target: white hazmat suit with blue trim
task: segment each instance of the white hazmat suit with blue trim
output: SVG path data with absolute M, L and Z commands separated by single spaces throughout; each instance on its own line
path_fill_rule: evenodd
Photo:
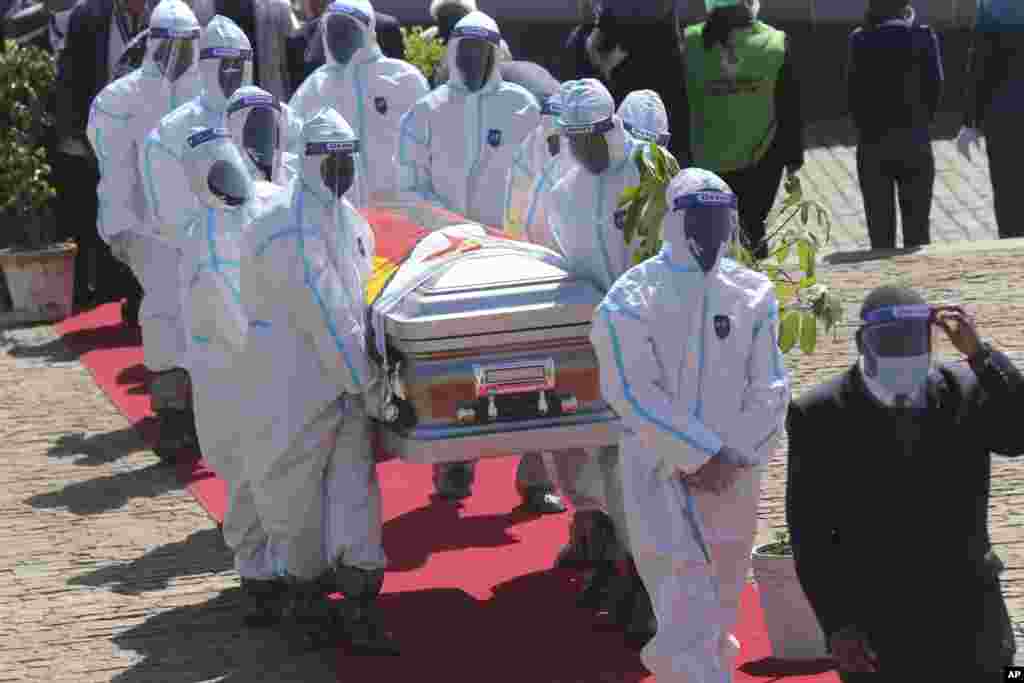
M 688 169 L 675 176 L 667 191 L 668 214 L 663 223 L 665 245 L 660 253 L 630 270 L 615 283 L 595 314 L 591 338 L 599 360 L 603 396 L 618 413 L 626 430 L 621 442 L 621 466 L 627 524 L 636 565 L 652 600 L 658 623 L 657 634 L 642 651 L 643 663 L 662 681 L 720 682 L 730 680 L 739 643 L 730 632 L 736 623 L 739 597 L 747 575 L 755 532 L 761 473 L 782 433 L 791 388 L 777 343 L 778 308 L 770 279 L 721 257 L 737 226 L 736 197 L 719 177 L 699 169 Z M 710 485 L 706 473 L 724 467 L 731 474 Z
M 155 450 L 163 457 L 170 457 L 180 449 L 193 444 L 188 379 L 183 366 L 186 347 L 181 315 L 178 249 L 157 237 L 158 224 L 145 193 L 145 169 L 140 164 L 145 138 L 163 116 L 199 94 L 198 59 L 199 23 L 188 5 L 178 0 L 163 0 L 151 14 L 145 58 L 141 67 L 103 88 L 91 105 L 87 134 L 98 159 L 100 174 L 97 190 L 99 205 L 99 234 L 110 244 L 114 255 L 129 264 L 144 289 L 139 318 L 142 330 L 145 366 L 154 374 L 150 384 L 151 406 L 160 419 L 160 441 Z
M 629 93 L 622 101 L 617 112 L 627 133 L 635 140 L 643 145 L 646 153 L 651 142 L 660 146 L 666 154 L 668 145 L 671 138 L 667 111 L 661 98 L 654 90 L 638 90 Z
M 290 105 L 304 121 L 325 106 L 333 107 L 352 125 L 363 146 L 360 156 L 362 184 L 366 197 L 352 196 L 357 206 L 362 206 L 376 198 L 382 199 L 398 191 L 393 159 L 398 140 L 400 119 L 429 89 L 425 76 L 414 66 L 404 61 L 385 57 L 377 43 L 374 8 L 368 0 L 339 0 L 329 4 L 319 20 L 323 25 L 319 34 L 323 40 L 326 63 L 310 74 L 291 98 Z
M 519 146 L 540 123 L 540 105 L 527 90 L 515 84 L 504 82 L 497 66 L 502 57 L 498 48 L 501 38 L 498 26 L 492 18 L 481 12 L 471 12 L 457 23 L 451 34 L 446 56 L 450 71 L 449 81 L 419 100 L 402 119 L 397 158 L 400 176 L 400 189 L 485 225 L 500 228 L 504 222 L 504 198 L 507 176 Z M 483 45 L 487 46 L 486 53 L 472 49 Z
M 242 300 L 250 318 L 266 321 L 270 326 L 260 334 L 251 327 L 243 364 L 245 384 L 265 398 L 266 412 L 249 417 L 254 429 L 253 450 L 246 458 L 246 474 L 253 487 L 260 520 L 274 547 L 283 546 L 288 565 L 280 568 L 294 586 L 287 615 L 299 632 L 316 642 L 331 634 L 322 621 L 324 577 L 346 596 L 347 613 L 345 631 L 354 648 L 377 652 L 393 650 L 390 639 L 380 626 L 374 605 L 381 588 L 386 560 L 382 546 L 381 498 L 364 395 L 378 382 L 377 371 L 367 355 L 365 285 L 372 272 L 375 243 L 371 227 L 345 198 L 358 172 L 358 141 L 348 123 L 329 107 L 315 114 L 302 128 L 304 155 L 297 178 L 269 203 L 246 234 L 242 273 Z

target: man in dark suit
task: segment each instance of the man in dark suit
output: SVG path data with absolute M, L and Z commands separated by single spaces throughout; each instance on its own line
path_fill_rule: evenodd
M 291 92 L 295 92 L 305 79 L 314 71 L 325 63 L 325 58 L 320 30 L 321 25 L 320 18 L 329 3 L 328 0 L 305 0 L 307 19 L 301 28 L 288 38 L 287 52 L 288 68 L 291 80 Z M 405 51 L 400 22 L 393 16 L 375 11 L 376 37 L 381 50 L 386 57 L 404 60 Z
M 902 288 L 882 287 L 869 294 L 861 309 L 862 324 L 856 336 L 861 360 L 844 374 L 794 400 L 788 414 L 789 451 L 786 508 L 799 580 L 823 629 L 844 681 L 859 680 L 858 673 L 880 672 L 886 681 L 923 680 L 920 673 L 940 667 L 949 680 L 970 681 L 1000 680 L 993 675 L 1011 663 L 1016 646 L 998 576 L 1003 566 L 991 548 L 987 526 L 991 453 L 1013 457 L 1024 454 L 1024 430 L 1020 425 L 1024 378 L 1007 357 L 981 342 L 971 320 L 957 307 L 929 307 L 918 294 Z M 968 362 L 931 367 L 931 334 L 941 329 Z
M 121 50 L 144 25 L 144 0 L 83 0 L 74 7 L 70 17 L 64 47 L 58 60 L 56 90 L 56 128 L 58 151 L 54 166 L 54 182 L 61 196 L 58 206 L 58 222 L 61 230 L 77 241 L 79 248 L 76 264 L 75 295 L 78 305 L 126 298 L 123 312 L 126 322 L 136 323 L 142 290 L 129 268 L 115 259 L 97 232 L 97 197 L 98 169 L 86 136 L 86 129 L 92 99 L 110 81 L 112 65 L 116 63 Z M 89 294 L 90 266 L 95 268 L 95 293 Z M 119 40 L 112 40 L 111 31 L 117 27 Z

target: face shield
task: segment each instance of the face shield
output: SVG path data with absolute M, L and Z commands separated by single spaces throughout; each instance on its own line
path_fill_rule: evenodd
M 733 193 L 717 191 L 699 191 L 678 196 L 673 202 L 672 212 L 683 212 L 683 235 L 690 253 L 705 274 L 713 270 L 736 232 L 738 224 L 737 199 Z
M 606 134 L 615 127 L 613 118 L 608 118 L 591 124 L 575 125 L 564 125 L 562 131 L 568 140 L 570 152 L 576 161 L 589 172 L 598 176 L 610 167 L 611 157 L 611 152 Z
M 230 210 L 239 208 L 252 197 L 252 182 L 243 160 L 226 129 L 205 129 L 187 138 L 186 169 L 192 189 L 202 204 L 215 210 Z
M 353 186 L 356 180 L 357 156 L 360 147 L 358 140 L 332 142 L 307 142 L 303 163 L 303 175 L 307 182 L 319 184 L 321 188 L 328 196 L 335 200 L 342 198 Z
M 888 391 L 897 396 L 910 397 L 924 382 L 928 375 L 932 345 L 932 332 L 935 319 L 935 309 L 926 305 L 903 305 L 883 307 L 867 312 L 857 337 L 865 374 L 885 387 Z
M 226 116 L 230 134 L 237 147 L 241 150 L 256 168 L 259 173 L 259 179 L 273 183 L 283 162 L 285 121 L 280 103 L 270 95 L 252 95 L 238 98 L 229 106 Z
M 364 47 L 366 42 L 366 28 L 369 24 L 369 19 L 358 9 L 341 5 L 333 5 L 324 19 L 324 42 L 327 53 L 340 65 L 347 65 L 358 50 Z
M 176 31 L 157 27 L 149 29 L 148 40 L 148 47 L 151 51 L 153 62 L 166 81 L 173 84 L 188 72 L 197 61 L 197 44 L 200 33 L 199 29 Z
M 463 35 L 473 27 L 459 29 L 453 34 L 453 38 L 459 37 L 455 55 L 455 66 L 463 83 L 470 92 L 477 92 L 487 84 L 495 70 L 495 62 L 497 50 L 496 44 L 486 38 L 469 35 Z
M 202 50 L 200 54 L 201 63 L 207 62 L 212 63 L 216 71 L 216 80 L 222 95 L 226 101 L 238 88 L 252 83 L 252 51 L 245 49 L 217 47 Z
M 662 147 L 667 147 L 670 140 L 670 134 L 666 133 L 657 133 L 635 126 L 624 120 L 623 121 L 624 129 L 635 139 L 639 141 L 650 143 L 652 142 Z

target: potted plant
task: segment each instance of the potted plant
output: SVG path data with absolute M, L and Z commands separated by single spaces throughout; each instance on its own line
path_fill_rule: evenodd
M 784 185 L 784 198 L 769 216 L 766 253 L 761 259 L 737 240 L 732 246 L 730 256 L 750 268 L 768 276 L 774 284 L 780 315 L 779 349 L 784 355 L 798 347 L 803 354 L 812 354 L 816 346 L 819 325 L 835 333 L 843 312 L 841 299 L 817 278 L 816 267 L 819 250 L 830 239 L 831 219 L 829 210 L 820 203 L 805 197 L 797 174 L 787 175 Z M 776 542 L 755 548 L 752 563 L 774 656 L 781 659 L 818 659 L 826 656 L 824 636 L 797 578 L 788 532 L 777 534 Z M 679 164 L 666 152 L 653 143 L 646 154 L 636 156 L 642 183 L 625 190 L 618 204 L 625 209 L 624 236 L 627 243 L 640 239 L 635 259 L 639 262 L 655 255 L 662 246 L 661 225 L 667 210 L 665 192 L 670 181 L 680 171 Z
M 53 57 L 35 46 L 20 46 L 8 40 L 0 57 L 0 163 L 0 248 L 0 263 L 13 310 L 13 317 L 19 322 L 50 322 L 62 319 L 70 314 L 73 296 L 75 243 L 58 243 L 52 205 L 57 193 L 50 182 L 51 169 L 43 142 L 45 131 L 53 123 L 43 108 L 56 77 Z
M 405 60 L 419 68 L 429 83 L 436 68 L 445 55 L 445 47 L 436 36 L 436 30 L 426 29 L 419 26 L 401 28 L 405 49 Z
M 780 531 L 775 533 L 775 541 L 755 547 L 752 554 L 752 567 L 759 594 L 773 656 L 779 659 L 800 660 L 822 659 L 827 657 L 825 637 L 797 578 L 792 547 L 788 531 Z

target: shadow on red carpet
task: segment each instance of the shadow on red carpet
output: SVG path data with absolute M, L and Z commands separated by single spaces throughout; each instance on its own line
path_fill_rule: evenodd
M 432 499 L 431 467 L 392 460 L 377 465 L 384 499 L 384 543 L 390 562 L 381 600 L 390 626 L 404 649 L 399 658 L 355 658 L 339 652 L 338 680 L 347 683 L 374 681 L 404 681 L 439 676 L 449 683 L 533 681 L 544 683 L 653 683 L 636 653 L 625 646 L 621 632 L 593 629 L 593 616 L 574 607 L 577 574 L 549 569 L 555 555 L 567 538 L 569 514 L 535 517 L 521 510 L 513 484 L 516 458 L 487 459 L 479 464 L 474 495 L 461 505 Z M 157 429 L 150 412 L 139 332 L 118 325 L 119 308 L 111 303 L 67 320 L 59 326 L 64 338 L 93 375 L 98 385 L 151 444 Z M 838 683 L 838 678 L 822 663 L 780 662 L 772 659 L 755 586 L 749 586 L 742 598 L 740 621 L 737 631 L 743 645 L 736 682 L 782 680 L 794 683 Z M 178 466 L 178 478 L 214 520 L 222 520 L 226 502 L 226 484 L 198 456 Z

